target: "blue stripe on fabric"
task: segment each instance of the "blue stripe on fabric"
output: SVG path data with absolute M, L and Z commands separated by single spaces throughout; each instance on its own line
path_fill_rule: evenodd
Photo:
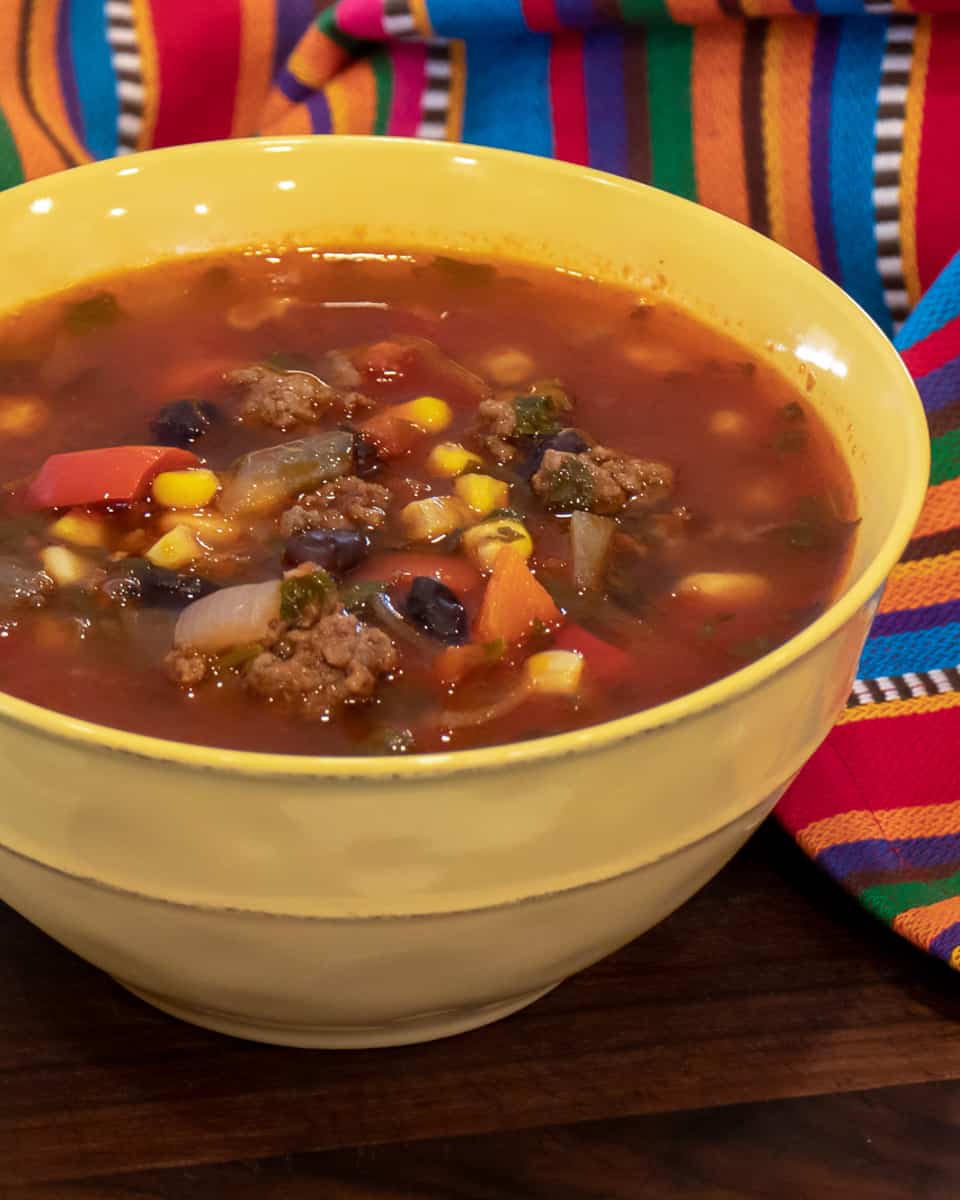
M 872 18 L 852 18 L 842 21 L 832 93 L 832 109 L 830 119 L 830 177 L 831 203 L 842 285 L 876 320 L 892 337 L 892 321 L 884 299 L 882 284 L 878 269 L 873 198 L 873 157 L 878 92 L 885 41 L 885 22 Z
M 547 35 L 528 34 L 523 37 L 488 39 L 467 39 L 466 44 L 467 74 L 470 84 L 467 90 L 463 135 L 464 142 L 518 150 L 541 156 L 551 156 L 554 152 L 549 85 L 549 57 L 551 38 Z
M 953 950 L 960 944 L 960 923 L 954 923 L 943 930 L 932 940 L 928 948 L 930 953 L 949 961 Z
M 960 660 L 960 623 L 952 622 L 937 628 L 870 638 L 861 657 L 858 673 L 861 678 L 874 679 L 883 676 L 955 666 Z
M 112 157 L 117 151 L 118 102 L 115 78 L 107 35 L 105 3 L 95 4 L 89 0 L 69 0 L 69 33 L 73 56 L 77 92 L 83 129 L 83 138 L 91 154 L 97 158 Z
M 590 164 L 599 169 L 622 175 L 627 173 L 627 122 L 624 83 L 624 37 L 620 31 L 598 30 L 584 34 L 584 50 L 583 54 Z
M 516 34 L 529 34 L 529 29 L 523 13 L 521 0 L 443 0 L 443 4 L 431 4 L 429 13 L 431 25 L 436 36 L 458 38 L 475 36 L 485 38 L 495 35 L 498 39 Z M 515 65 L 505 52 L 499 63 L 504 82 L 515 69 Z
M 584 0 L 555 0 L 555 10 L 558 22 L 562 26 L 566 28 L 584 28 L 593 24 L 598 20 L 592 3 L 584 3 Z
M 956 358 L 915 381 L 926 412 L 936 411 L 960 400 L 960 358 Z
M 960 314 L 960 254 L 957 254 L 943 270 L 904 324 L 895 341 L 898 350 L 904 352 L 941 328 Z
M 937 836 L 906 839 L 867 839 L 830 847 L 816 855 L 816 861 L 839 881 L 857 873 L 867 871 L 883 871 L 906 872 L 932 868 L 944 868 L 960 862 L 960 834 L 954 833 Z
M 945 625 L 951 622 L 960 622 L 960 600 L 953 600 L 925 607 L 878 614 L 873 623 L 870 637 L 877 637 L 922 630 Z
M 275 76 L 287 59 L 316 16 L 317 10 L 315 0 L 276 0 L 277 9 L 276 33 L 274 46 L 273 75 Z

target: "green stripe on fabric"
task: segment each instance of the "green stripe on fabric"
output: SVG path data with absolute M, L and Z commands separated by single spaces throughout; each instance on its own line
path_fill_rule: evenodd
M 336 23 L 337 5 L 327 9 L 316 18 L 315 24 L 319 31 L 328 37 L 349 54 L 354 55 L 369 48 L 371 43 L 356 38 L 342 31 Z
M 647 61 L 652 162 L 652 182 L 655 186 L 692 200 L 697 198 L 692 134 L 691 78 L 693 35 L 692 28 L 676 28 L 647 31 Z
M 931 446 L 931 473 L 930 482 L 931 486 L 939 484 L 960 476 L 960 430 L 954 430 L 942 436 L 932 439 Z
M 15 186 L 23 182 L 25 178 L 18 150 L 8 123 L 1 109 L 0 111 L 0 190 Z
M 881 919 L 889 923 L 906 910 L 936 903 L 957 895 L 960 888 L 960 871 L 948 877 L 930 881 L 916 881 L 877 886 L 865 889 L 859 897 L 862 904 Z
M 646 24 L 660 20 L 669 22 L 671 18 L 666 0 L 619 0 L 619 5 L 622 17 L 627 23 Z
M 386 134 L 391 111 L 393 92 L 393 72 L 392 65 L 389 55 L 385 52 L 379 52 L 370 59 L 375 81 L 376 93 L 376 109 L 374 127 L 374 133 L 378 135 Z

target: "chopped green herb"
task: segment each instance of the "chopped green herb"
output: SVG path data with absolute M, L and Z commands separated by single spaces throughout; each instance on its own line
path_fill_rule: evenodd
M 77 335 L 88 334 L 113 324 L 123 313 L 116 298 L 112 293 L 104 291 L 68 306 L 64 313 L 64 324 L 69 331 Z
M 378 581 L 360 581 L 349 584 L 340 591 L 340 601 L 346 610 L 356 616 L 361 617 L 368 613 L 370 602 L 378 595 L 386 591 L 387 583 Z
M 656 309 L 655 305 L 648 303 L 641 303 L 634 306 L 628 314 L 630 320 L 641 320 L 650 316 Z
M 796 453 L 805 449 L 808 442 L 807 430 L 801 428 L 793 427 L 781 431 L 775 436 L 773 445 L 776 450 L 782 453 Z
M 277 372 L 293 371 L 298 372 L 313 373 L 315 369 L 314 365 L 307 356 L 296 352 L 276 351 L 266 357 L 264 365 Z
M 547 488 L 544 499 L 548 507 L 562 511 L 589 511 L 594 498 L 594 484 L 592 475 L 587 464 L 574 454 L 563 458 L 561 464 L 547 475 L 546 480 Z
M 849 522 L 838 517 L 834 507 L 828 497 L 804 497 L 798 502 L 795 519 L 773 530 L 771 535 L 795 549 L 823 549 L 842 543 L 858 522 Z
M 733 654 L 737 657 L 748 661 L 752 661 L 764 656 L 777 646 L 778 642 L 768 635 L 760 635 L 735 644 L 731 649 Z
M 320 569 L 311 573 L 290 576 L 283 580 L 281 587 L 281 620 L 290 623 L 295 623 L 301 619 L 310 607 L 315 606 L 323 607 L 333 592 L 335 586 L 331 576 L 324 570 Z
M 705 621 L 698 632 L 700 637 L 708 639 L 716 635 L 718 625 L 719 626 L 735 619 L 736 614 L 732 613 L 719 613 Z
M 803 422 L 806 418 L 806 414 L 802 405 L 797 401 L 791 401 L 781 407 L 780 412 L 782 419 L 790 423 Z
M 484 517 L 484 522 L 499 520 L 512 520 L 522 522 L 524 517 L 518 510 L 506 507 L 502 507 L 493 510 Z
M 482 645 L 485 657 L 488 661 L 495 662 L 503 658 L 506 652 L 506 644 L 504 639 L 500 638 Z
M 557 432 L 560 427 L 557 405 L 553 397 L 541 394 L 515 397 L 513 402 L 515 417 L 514 436 L 528 436 L 547 435 Z
M 217 665 L 223 669 L 236 669 L 244 666 L 263 652 L 263 646 L 259 643 L 255 642 L 236 646 L 218 656 Z
M 415 751 L 415 737 L 411 729 L 399 729 L 381 728 L 372 730 L 365 742 L 366 749 L 372 754 L 405 754 Z
M 497 268 L 490 264 L 474 262 L 437 254 L 432 260 L 431 268 L 440 271 L 450 283 L 467 287 L 485 286 L 491 284 L 497 276 Z

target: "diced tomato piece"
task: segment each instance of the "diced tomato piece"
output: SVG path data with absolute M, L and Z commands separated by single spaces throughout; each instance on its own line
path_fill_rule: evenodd
M 200 461 L 191 451 L 165 446 L 120 446 L 52 455 L 47 459 L 27 488 L 25 500 L 27 508 L 35 510 L 112 502 L 130 502 L 144 498 L 154 477 L 160 472 L 197 466 Z
M 476 643 L 468 643 L 460 646 L 446 646 L 435 658 L 432 665 L 434 675 L 440 683 L 448 686 L 456 684 L 472 671 L 491 666 L 502 659 L 505 647 L 503 643 L 482 644 Z
M 408 585 L 417 577 L 433 578 L 446 585 L 462 599 L 481 585 L 482 578 L 479 572 L 465 559 L 452 555 L 433 554 L 410 552 L 397 552 L 375 555 L 350 575 L 350 581 L 375 580 L 385 582 L 390 585 Z
M 423 432 L 414 425 L 398 417 L 388 410 L 370 416 L 358 425 L 359 430 L 373 443 L 385 458 L 396 458 L 411 450 L 423 437 Z
M 610 684 L 623 680 L 635 669 L 634 661 L 628 653 L 597 637 L 578 625 L 568 625 L 555 636 L 554 648 L 580 653 L 585 660 L 589 677 L 601 684 Z
M 365 370 L 380 383 L 399 381 L 413 364 L 416 356 L 416 348 L 412 345 L 385 340 L 359 350 L 354 354 L 354 361 L 358 369 Z

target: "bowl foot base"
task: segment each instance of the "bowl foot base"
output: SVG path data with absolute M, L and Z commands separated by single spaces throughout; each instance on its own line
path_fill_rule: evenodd
M 359 1049 L 420 1043 L 452 1036 L 498 1021 L 533 1003 L 552 990 L 558 984 L 486 1005 L 445 1010 L 371 1026 L 329 1026 L 264 1022 L 240 1015 L 194 1006 L 140 988 L 116 978 L 121 986 L 148 1004 L 180 1020 L 228 1035 L 257 1042 L 303 1048 L 330 1049 Z

